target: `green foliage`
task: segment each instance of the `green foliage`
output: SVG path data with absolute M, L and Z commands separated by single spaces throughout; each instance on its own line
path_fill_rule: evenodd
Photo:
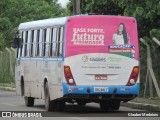
M 160 29 L 153 29 L 150 31 L 150 35 L 153 37 L 160 38 Z
M 11 24 L 9 18 L 5 17 L 4 18 L 0 18 L 0 31 L 3 31 L 10 28 Z
M 4 42 L 3 35 L 0 31 L 0 49 L 2 49 L 4 45 Z
M 128 16 L 132 16 L 136 18 L 137 19 L 139 34 L 140 37 L 142 37 L 146 36 L 150 37 L 150 32 L 151 34 L 152 29 L 157 29 L 157 33 L 159 31 L 160 27 L 160 18 L 159 20 L 160 14 L 159 15 L 160 11 L 160 4 L 159 0 L 154 0 L 154 2 L 150 0 L 120 0 L 122 1 L 115 0 L 121 7 L 125 8 L 124 13 L 124 15 Z M 159 33 L 160 35 L 160 32 Z
M 15 65 L 15 52 L 11 51 L 13 52 L 10 52 L 10 55 L 6 50 L 4 52 L 0 51 L 0 83 L 9 83 L 14 82 Z
M 80 0 L 80 6 L 81 14 L 104 14 L 115 15 L 115 14 L 117 15 L 123 13 L 123 9 L 116 4 L 115 4 L 114 0 Z M 67 6 L 68 10 L 70 13 L 71 15 L 73 12 L 73 3 L 71 1 L 73 0 L 70 0 L 70 1 Z
M 4 47 L 9 46 L 10 46 L 14 37 L 14 35 L 20 23 L 35 20 L 44 19 L 56 17 L 67 15 L 64 9 L 57 3 L 57 0 L 1 0 L 0 3 L 0 40 L 0 44 L 1 46 L 3 44 Z M 2 47 L 0 46 L 0 49 L 1 51 L 2 49 Z M 5 41 L 3 42 L 1 41 Z

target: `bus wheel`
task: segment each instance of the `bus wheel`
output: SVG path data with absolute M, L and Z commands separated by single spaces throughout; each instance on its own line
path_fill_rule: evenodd
M 27 96 L 24 97 L 25 101 L 25 105 L 28 107 L 34 106 L 34 98 L 30 97 L 25 97 Z
M 119 110 L 120 105 L 120 101 L 113 101 L 112 103 L 111 110 Z
M 54 111 L 56 105 L 55 101 L 51 101 L 50 99 L 49 90 L 48 83 L 46 81 L 45 88 L 45 109 L 48 111 Z
M 57 102 L 57 106 L 56 110 L 59 111 L 63 111 L 65 107 L 65 102 L 60 100 L 58 101 Z
M 110 103 L 109 105 L 110 102 L 100 102 L 100 109 L 103 111 L 108 111 L 110 107 Z

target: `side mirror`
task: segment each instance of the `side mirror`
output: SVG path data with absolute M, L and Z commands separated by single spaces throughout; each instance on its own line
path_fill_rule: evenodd
M 20 44 L 20 38 L 18 30 L 13 41 L 12 47 L 14 48 L 18 48 Z

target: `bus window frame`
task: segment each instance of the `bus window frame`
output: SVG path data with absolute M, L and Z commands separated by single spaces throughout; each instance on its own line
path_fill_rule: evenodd
M 36 57 L 36 45 L 37 35 L 37 31 L 39 30 L 34 30 L 34 34 L 33 45 L 33 53 L 32 57 Z
M 61 27 L 60 32 L 61 33 L 60 36 L 60 40 L 59 43 L 60 41 L 59 50 L 59 57 L 63 57 L 63 53 L 64 45 L 64 27 Z
M 51 57 L 56 58 L 56 46 L 57 34 L 56 36 L 57 31 L 57 27 L 53 27 L 53 32 L 52 36 L 53 34 L 52 41 L 52 53 Z
M 30 52 L 31 48 L 31 40 L 32 34 L 32 30 L 28 30 L 28 35 L 27 48 L 27 52 L 28 50 L 26 58 L 27 57 L 31 57 L 31 50 Z
M 24 31 L 21 32 L 20 45 L 20 57 L 22 57 L 22 56 L 23 50 L 22 52 L 24 45 L 23 44 L 24 40 L 24 36 L 23 38 L 24 34 Z
M 34 35 L 34 30 L 31 30 L 30 43 L 30 53 L 29 51 L 30 55 L 28 56 L 33 57 L 33 47 Z
M 24 50 L 24 57 L 27 57 L 27 52 L 28 40 L 28 31 L 24 31 L 26 32 L 25 36 L 25 40 L 24 45 L 25 45 Z
M 61 58 L 63 57 L 64 41 L 64 26 L 56 26 L 52 27 L 48 27 L 42 28 L 23 30 L 21 34 L 22 34 L 21 45 L 20 57 L 28 57 L 50 58 Z
M 43 50 L 42 52 L 43 45 L 42 41 L 43 37 L 43 29 L 40 29 L 39 40 L 39 57 L 44 57 L 42 56 L 43 54 L 42 55 Z
M 50 46 L 49 46 L 51 39 L 51 28 L 47 28 L 46 31 L 46 38 L 45 51 L 44 50 L 45 54 L 45 57 L 50 57 L 49 51 L 50 47 L 49 49 Z
M 34 56 L 39 57 L 40 55 L 40 42 L 39 44 L 40 38 L 40 29 L 38 29 L 37 31 L 37 35 L 36 39 L 37 37 L 36 42 L 36 55 Z

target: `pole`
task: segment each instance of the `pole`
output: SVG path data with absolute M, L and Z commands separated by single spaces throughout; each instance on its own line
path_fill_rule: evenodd
M 75 15 L 80 14 L 80 1 L 78 0 L 73 0 L 73 14 Z
M 149 74 L 148 74 L 150 78 L 149 77 L 149 82 L 150 86 L 149 84 L 150 89 L 149 87 L 150 93 L 150 97 L 153 97 L 153 89 L 152 84 L 154 84 L 155 88 L 156 91 L 159 98 L 160 98 L 160 89 L 157 82 L 155 75 L 152 68 L 152 63 L 150 51 L 150 47 L 149 44 L 147 44 L 141 37 L 140 40 L 143 44 L 147 46 L 147 70 L 149 70 Z M 151 83 L 152 82 L 154 83 Z

